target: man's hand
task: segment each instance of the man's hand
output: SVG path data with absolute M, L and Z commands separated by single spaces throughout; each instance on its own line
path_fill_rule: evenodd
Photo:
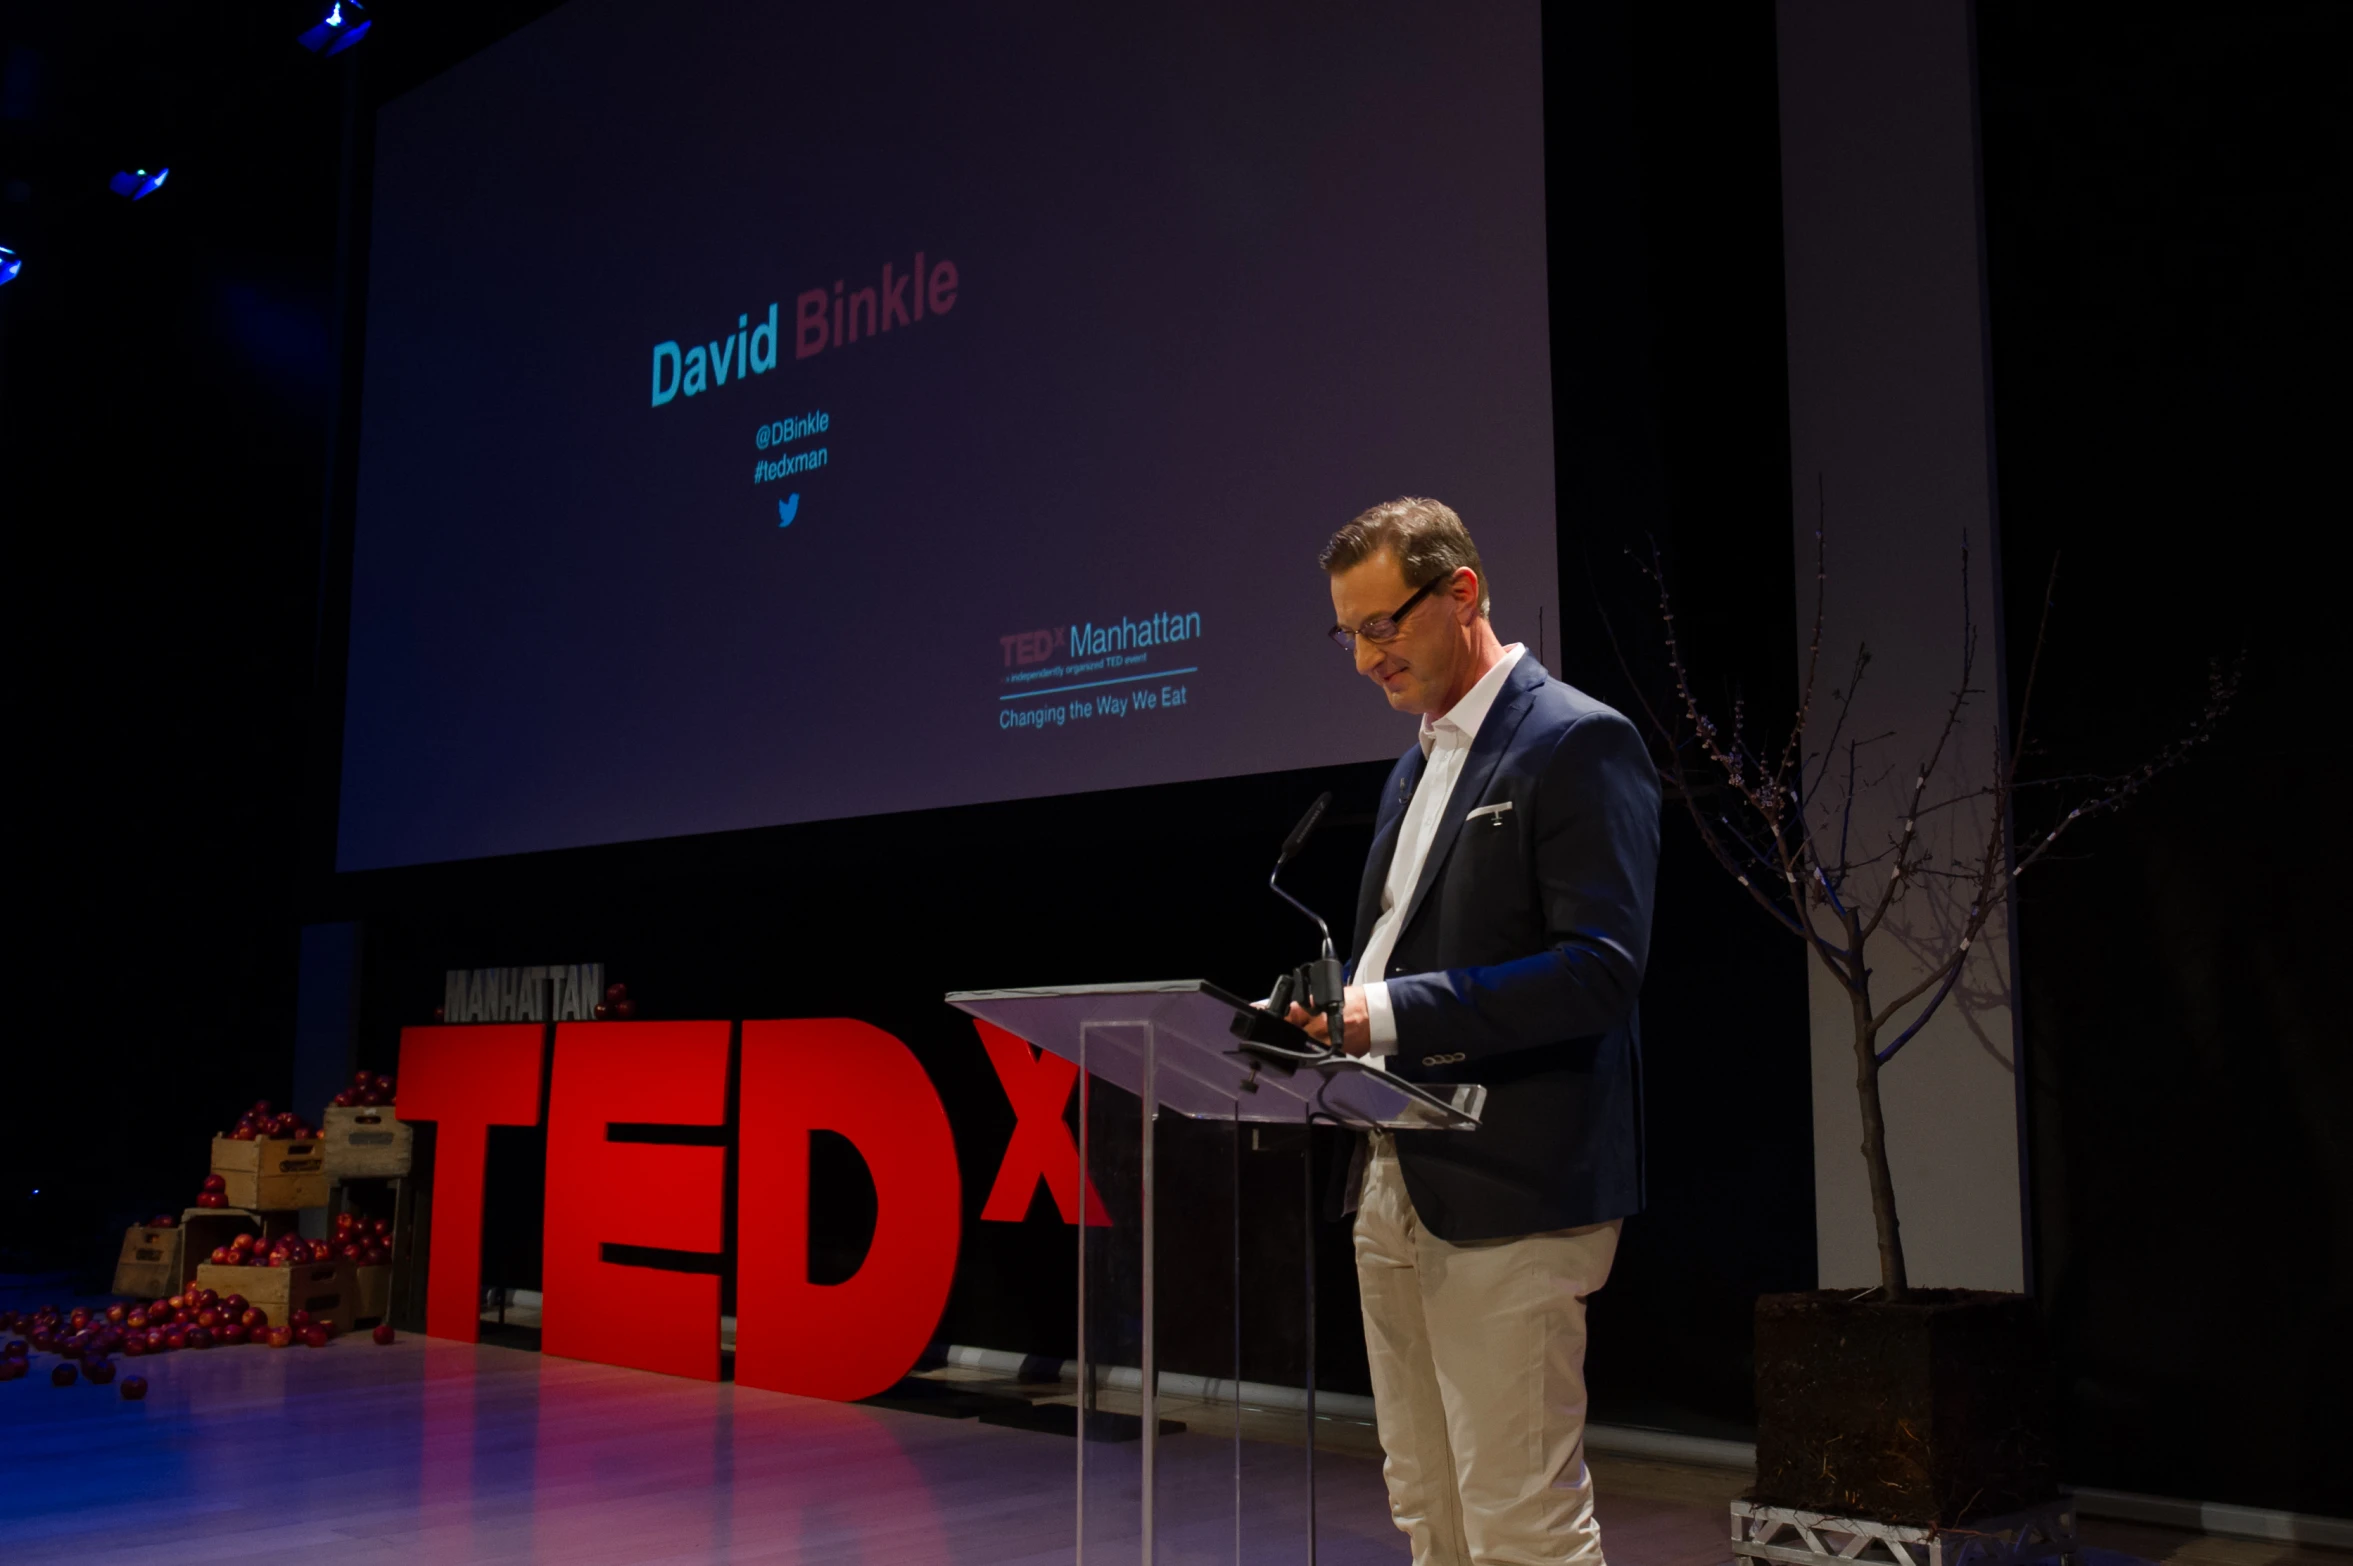
M 1361 987 L 1350 985 L 1343 992 L 1342 1023 L 1344 1035 L 1343 1045 L 1346 1053 L 1363 1057 L 1369 1050 L 1369 1016 Z M 1327 1015 L 1321 1012 L 1311 1013 L 1297 1003 L 1290 1005 L 1287 1020 L 1304 1030 L 1319 1043 L 1329 1044 Z

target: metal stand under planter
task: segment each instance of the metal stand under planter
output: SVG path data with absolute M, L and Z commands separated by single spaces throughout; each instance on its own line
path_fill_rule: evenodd
M 2077 1566 L 2081 1558 L 2075 1507 L 2071 1499 L 2059 1498 L 2029 1509 L 1951 1527 L 1886 1523 L 1739 1500 L 1730 1502 L 1731 1544 L 1735 1557 L 1803 1566 L 2010 1566 L 2055 1557 L 2065 1566 Z

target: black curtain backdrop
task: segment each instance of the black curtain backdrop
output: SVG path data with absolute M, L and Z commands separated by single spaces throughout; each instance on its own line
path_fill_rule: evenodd
M 1980 35 L 2003 561 L 2013 713 L 2054 560 L 2059 568 L 2048 649 L 2029 721 L 2030 765 L 2048 775 L 2124 772 L 2185 729 L 2201 701 L 2209 658 L 2245 658 L 2242 695 L 2215 749 L 2070 842 L 2068 857 L 2024 878 L 2019 914 L 2038 1269 L 2062 1363 L 2067 1476 L 2082 1484 L 2353 1516 L 2353 1455 L 2342 1411 L 2353 1398 L 2353 1145 L 2341 1129 L 2353 1092 L 2343 1003 L 2349 859 L 2331 802 L 2352 759 L 2337 713 L 2346 682 L 2341 575 L 2322 555 L 2341 527 L 2344 425 L 2347 12 L 2330 4 L 2082 9 L 1988 0 Z M 2021 829 L 2048 822 L 2049 806 L 2022 812 Z

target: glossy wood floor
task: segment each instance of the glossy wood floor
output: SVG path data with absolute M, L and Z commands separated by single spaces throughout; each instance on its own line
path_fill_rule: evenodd
M 32 1379 L 0 1385 L 0 1562 L 197 1564 L 311 1557 L 340 1566 L 472 1562 L 648 1563 L 652 1562 L 1011 1563 L 1071 1561 L 1075 1453 L 1071 1439 L 958 1420 L 685 1381 L 497 1348 L 408 1339 L 386 1348 L 356 1337 L 320 1350 L 221 1349 L 119 1363 L 152 1383 L 145 1403 L 125 1403 L 113 1388 L 48 1386 L 45 1358 Z M 1613 1559 L 1629 1566 L 1711 1566 L 1724 1560 L 1722 1504 L 1738 1477 L 1680 1470 L 1686 1495 L 1647 1499 L 1639 1482 L 1612 1491 L 1604 1469 L 1602 1507 Z M 1162 1561 L 1228 1558 L 1232 1541 L 1232 1446 L 1203 1434 L 1164 1439 Z M 1323 1452 L 1319 1485 L 1320 1559 L 1335 1566 L 1405 1561 L 1407 1551 L 1388 1521 L 1375 1459 L 1360 1452 Z M 1243 1520 L 1247 1560 L 1302 1561 L 1282 1527 L 1299 1448 L 1251 1441 L 1243 1447 L 1254 1491 Z
M 549 1358 L 527 1351 L 409 1339 L 385 1348 L 358 1337 L 318 1350 L 228 1349 L 117 1363 L 152 1382 L 147 1401 L 127 1404 L 112 1387 L 50 1387 L 44 1357 L 30 1379 L 0 1385 L 0 1562 L 181 1566 L 298 1558 L 339 1566 L 554 1562 L 583 1566 L 724 1561 L 795 1563 L 1069 1563 L 1075 1446 L 1065 1437 L 873 1407 L 827 1403 Z M 1593 1469 L 1612 1566 L 1718 1566 L 1728 1560 L 1725 1507 L 1747 1476 L 1720 1470 L 1598 1458 Z M 1320 1560 L 1335 1566 L 1405 1562 L 1405 1544 L 1389 1525 L 1369 1431 L 1331 1426 L 1320 1443 Z M 1232 1559 L 1233 1447 L 1198 1431 L 1164 1441 L 1162 1562 Z M 2179 1566 L 2346 1566 L 2339 1552 L 2220 1539 L 2086 1519 L 2087 1566 L 2168 1560 Z M 1244 1561 L 1297 1562 L 1299 1446 L 1275 1439 L 1245 1442 Z M 1132 1534 L 1103 1558 L 1137 1559 Z M 1113 1468 L 1133 1447 L 1094 1447 Z

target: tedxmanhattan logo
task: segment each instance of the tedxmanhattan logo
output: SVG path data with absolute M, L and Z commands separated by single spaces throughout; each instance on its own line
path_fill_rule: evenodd
M 852 288 L 848 279 L 797 293 L 793 321 L 794 358 L 799 361 L 944 316 L 955 308 L 961 280 L 953 260 L 930 260 L 919 250 L 907 270 L 885 261 L 875 284 Z M 652 348 L 651 406 L 657 407 L 773 371 L 778 363 L 780 305 L 772 302 L 757 325 L 749 312 L 740 313 L 733 329 L 716 338 L 684 346 L 676 339 L 659 343 Z

